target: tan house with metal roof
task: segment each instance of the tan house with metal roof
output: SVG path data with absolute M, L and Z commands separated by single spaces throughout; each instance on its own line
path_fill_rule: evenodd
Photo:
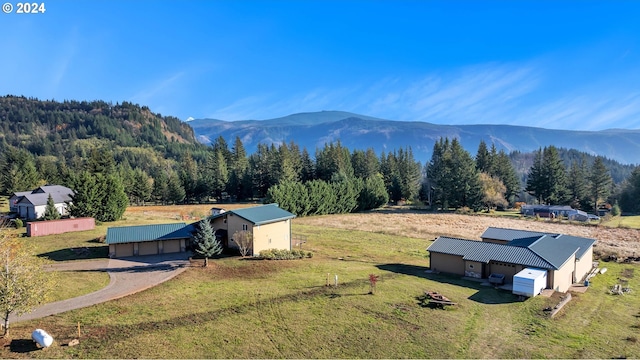
M 566 235 L 497 228 L 488 228 L 482 236 L 482 241 L 440 237 L 427 249 L 430 253 L 431 261 L 430 265 L 432 270 L 469 277 L 487 279 L 492 274 L 503 274 L 505 283 L 511 283 L 515 275 L 526 268 L 532 268 L 543 269 L 547 271 L 547 287 L 565 293 L 573 283 L 582 280 L 592 268 L 593 245 L 596 240 Z
M 243 231 L 247 231 L 252 234 L 253 241 L 252 248 L 249 255 L 257 256 L 262 250 L 273 249 L 278 249 L 291 250 L 291 219 L 295 218 L 295 215 L 283 209 L 279 208 L 277 204 L 264 205 L 233 210 L 222 212 L 210 218 L 211 224 L 217 236 L 225 248 L 237 250 L 239 247 L 237 243 L 234 239 L 234 234 Z

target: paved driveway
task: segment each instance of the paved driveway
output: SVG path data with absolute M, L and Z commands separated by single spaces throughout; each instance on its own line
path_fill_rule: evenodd
M 48 265 L 48 271 L 107 271 L 110 277 L 110 282 L 105 288 L 89 294 L 74 298 L 43 305 L 31 312 L 18 317 L 10 315 L 10 323 L 35 319 L 93 305 L 123 297 L 150 288 L 170 279 L 182 272 L 188 267 L 189 263 L 188 257 L 192 254 L 188 253 L 167 254 L 156 256 L 145 256 L 117 259 L 110 259 L 87 261 L 74 261 L 58 264 Z

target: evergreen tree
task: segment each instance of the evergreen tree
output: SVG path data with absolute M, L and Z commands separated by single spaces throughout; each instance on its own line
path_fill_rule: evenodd
M 448 138 L 445 139 L 441 138 L 434 143 L 433 151 L 431 161 L 426 165 L 427 182 L 428 192 L 433 187 L 433 194 L 432 203 L 440 205 L 442 209 L 447 209 L 449 206 L 448 194 L 451 194 L 450 172 L 450 168 L 449 164 L 451 155 L 449 151 L 449 142 Z
M 169 201 L 169 197 L 168 178 L 164 170 L 159 170 L 156 175 L 154 179 L 153 184 L 152 196 L 154 200 L 159 202 L 164 205 Z
M 60 214 L 56 208 L 55 205 L 54 201 L 51 194 L 49 194 L 48 197 L 44 215 L 43 216 L 43 220 L 56 220 L 61 218 Z
M 413 155 L 412 149 L 410 147 L 406 149 L 398 149 L 397 153 L 393 152 L 396 160 L 398 174 L 396 176 L 399 187 L 400 198 L 408 200 L 412 200 L 417 197 L 419 190 L 421 178 L 421 168 L 420 163 L 416 162 Z
M 232 151 L 229 175 L 229 184 L 228 188 L 230 195 L 240 200 L 244 199 L 250 196 L 250 188 L 247 187 L 247 182 L 249 163 L 244 146 L 240 138 L 236 137 L 232 150 Z
M 569 169 L 567 187 L 570 199 L 570 204 L 573 208 L 580 209 L 585 209 L 582 205 L 583 199 L 587 198 L 587 184 L 586 180 L 587 176 L 585 169 L 585 159 L 584 158 L 579 162 L 575 160 L 572 162 Z
M 389 200 L 388 193 L 384 185 L 384 180 L 381 174 L 378 173 L 365 179 L 358 198 L 358 210 L 362 211 L 366 210 L 375 209 L 387 204 Z
M 493 172 L 490 175 L 498 178 L 502 182 L 505 187 L 505 192 L 504 197 L 509 203 L 513 204 L 517 195 L 518 195 L 521 189 L 521 184 L 515 169 L 513 166 L 509 157 L 502 149 L 493 160 L 492 165 Z
M 167 192 L 167 201 L 171 202 L 175 204 L 179 203 L 183 201 L 185 197 L 185 192 L 178 175 L 173 172 L 168 175 Z
M 252 186 L 255 196 L 260 198 L 265 196 L 271 184 L 269 183 L 270 159 L 270 155 L 268 146 L 262 143 L 257 145 L 257 151 L 249 157 L 250 175 L 251 173 Z
M 640 166 L 636 166 L 632 172 L 630 176 L 621 187 L 622 190 L 618 196 L 619 200 L 619 204 L 622 210 L 626 212 L 636 213 L 640 213 L 640 201 L 637 200 L 640 199 Z
M 543 170 L 542 150 L 540 149 L 534 153 L 534 157 L 533 164 L 529 170 L 528 174 L 526 187 L 526 191 L 537 199 L 538 203 L 542 204 L 543 202 L 544 185 Z
M 536 152 L 533 165 L 529 172 L 526 191 L 535 196 L 540 203 L 549 204 L 562 204 L 567 202 L 568 192 L 566 185 L 566 171 L 563 163 L 559 156 L 558 151 L 554 146 L 550 146 Z
M 104 176 L 98 176 L 98 184 L 103 190 L 103 197 L 101 200 L 100 210 L 96 220 L 106 222 L 111 222 L 121 219 L 129 202 L 120 178 L 115 174 L 111 174 Z
M 75 194 L 71 196 L 72 200 L 68 205 L 68 210 L 70 215 L 76 217 L 92 217 L 97 219 L 101 209 L 101 203 L 104 196 L 104 190 L 98 186 L 96 178 L 86 170 L 80 172 L 78 175 L 73 177 L 72 183 Z
M 199 222 L 197 230 L 194 235 L 195 249 L 196 252 L 205 258 L 204 266 L 208 267 L 208 259 L 222 253 L 223 249 L 219 241 L 216 237 L 212 227 L 208 219 L 206 219 Z
M 598 206 L 600 202 L 606 200 L 611 191 L 612 180 L 608 170 L 604 164 L 603 158 L 599 156 L 595 160 L 590 170 L 589 179 L 589 189 L 594 208 L 594 212 L 598 212 Z
M 475 159 L 477 171 L 481 172 L 490 173 L 492 168 L 492 160 L 489 151 L 485 142 L 482 139 L 479 144 L 479 145 Z
M 180 168 L 179 175 L 181 182 L 183 188 L 185 192 L 185 199 L 186 203 L 190 203 L 194 201 L 199 197 L 198 176 L 198 169 L 196 164 L 190 152 L 186 152 L 181 158 L 180 163 Z
M 469 207 L 475 210 L 479 209 L 482 196 L 482 188 L 479 179 L 479 175 L 475 167 L 475 162 L 469 153 L 464 149 L 455 137 L 451 142 L 450 173 L 452 177 L 450 180 L 452 184 L 451 192 L 449 195 L 449 204 L 455 208 L 464 207 Z
M 567 195 L 566 182 L 566 170 L 557 150 L 554 146 L 550 146 L 543 151 L 544 176 L 546 180 L 546 190 L 543 194 L 543 200 L 549 204 L 562 204 L 566 202 Z
M 316 174 L 318 179 L 329 181 L 337 173 L 341 173 L 349 177 L 352 177 L 354 173 L 351 161 L 351 156 L 349 150 L 341 145 L 340 141 L 335 143 L 325 144 L 324 148 L 316 150 Z
M 153 181 L 141 168 L 137 168 L 133 170 L 132 179 L 132 183 L 129 195 L 139 206 L 140 202 L 144 206 L 144 202 L 150 200 L 153 187 Z
M 305 147 L 302 152 L 301 159 L 301 169 L 300 173 L 301 177 L 301 181 L 304 183 L 315 179 L 315 167 L 314 163 Z
M 218 199 L 222 199 L 223 192 L 225 192 L 228 180 L 228 167 L 222 150 L 217 150 L 213 153 L 209 153 L 207 157 L 206 169 L 207 173 L 207 186 L 209 195 L 216 197 Z

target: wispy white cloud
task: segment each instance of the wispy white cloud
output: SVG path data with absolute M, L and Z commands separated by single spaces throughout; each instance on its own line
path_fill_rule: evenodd
M 254 95 L 246 97 L 221 108 L 213 113 L 211 117 L 228 120 L 257 119 L 267 119 L 300 112 L 327 110 L 343 110 L 392 120 L 421 121 L 444 124 L 509 124 L 564 129 L 595 130 L 616 127 L 640 127 L 640 91 L 631 92 L 601 83 L 575 88 L 556 89 L 557 80 L 552 77 L 542 63 L 530 62 L 526 64 L 486 64 L 446 72 L 442 71 L 427 74 L 418 80 L 408 80 L 395 77 L 389 77 L 366 86 L 361 85 L 332 88 L 315 88 L 303 93 L 284 97 L 277 93 Z M 603 87 L 609 89 L 606 93 L 602 91 Z
M 177 85 L 180 80 L 185 76 L 186 72 L 181 70 L 157 81 L 144 85 L 146 86 L 129 98 L 130 102 L 142 104 L 148 106 L 156 112 L 166 112 L 167 106 L 166 101 L 176 92 L 179 87 Z
M 58 47 L 59 53 L 53 58 L 50 76 L 48 93 L 53 95 L 57 93 L 67 74 L 70 65 L 77 52 L 79 38 L 78 35 L 78 29 L 74 28 L 68 38 L 63 41 L 61 41 Z
M 533 67 L 518 67 L 506 65 L 489 64 L 470 68 L 450 73 L 433 73 L 402 88 L 398 88 L 380 94 L 372 103 L 371 109 L 384 114 L 388 117 L 395 116 L 399 120 L 411 120 L 435 122 L 445 122 L 453 124 L 474 123 L 479 121 L 496 122 L 495 116 L 499 113 L 498 109 L 511 109 L 517 105 L 517 101 L 535 88 L 539 81 L 539 77 Z
M 518 123 L 524 124 L 528 123 L 536 126 L 549 128 L 564 129 L 598 130 L 610 128 L 638 128 L 640 124 L 640 93 L 634 93 L 624 96 L 611 94 L 607 97 L 591 92 L 572 96 L 566 96 L 557 100 L 527 109 L 517 119 Z

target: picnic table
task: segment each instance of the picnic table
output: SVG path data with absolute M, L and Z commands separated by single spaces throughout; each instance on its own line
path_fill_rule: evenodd
M 425 291 L 425 296 L 427 297 L 429 304 L 432 304 L 441 307 L 443 307 L 451 305 L 456 305 L 456 303 L 452 301 L 448 298 L 443 295 L 433 291 Z

